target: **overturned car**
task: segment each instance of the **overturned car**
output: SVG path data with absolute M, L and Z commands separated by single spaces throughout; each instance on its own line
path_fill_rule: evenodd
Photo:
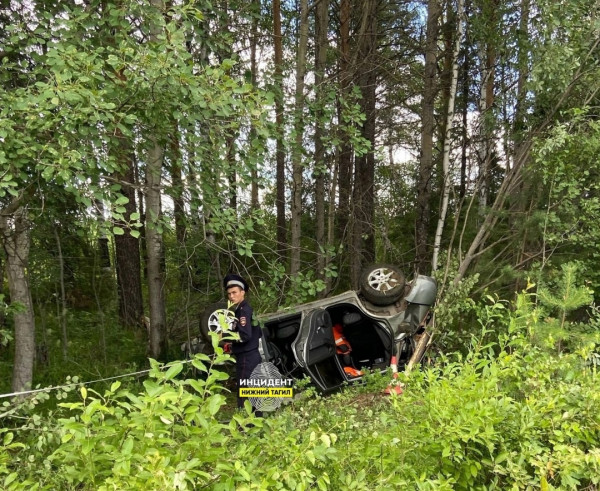
M 422 354 L 416 350 L 418 340 L 426 330 L 430 315 L 430 309 L 435 302 L 437 287 L 434 278 L 419 275 L 407 283 L 400 268 L 387 264 L 373 264 L 362 272 L 359 291 L 350 291 L 323 299 L 299 305 L 270 314 L 257 316 L 254 322 L 259 322 L 263 332 L 260 349 L 263 360 L 271 362 L 286 376 L 298 379 L 307 374 L 322 392 L 332 391 L 346 383 L 360 380 L 364 369 L 375 370 L 385 370 L 393 360 L 401 367 Z M 202 316 L 200 328 L 204 344 L 209 346 L 209 333 L 222 331 L 223 319 L 233 319 L 233 313 L 227 309 L 226 301 L 208 307 Z

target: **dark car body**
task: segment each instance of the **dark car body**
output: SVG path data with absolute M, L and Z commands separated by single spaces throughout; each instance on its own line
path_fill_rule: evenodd
M 283 374 L 294 377 L 308 375 L 321 391 L 330 391 L 359 378 L 347 374 L 343 367 L 350 362 L 355 369 L 381 370 L 387 368 L 395 355 L 399 366 L 406 364 L 414 353 L 416 338 L 426 327 L 429 311 L 435 300 L 437 290 L 435 280 L 426 276 L 418 276 L 406 285 L 406 294 L 390 305 L 374 305 L 363 297 L 360 292 L 350 291 L 272 314 L 259 317 L 263 331 L 262 354 L 264 360 L 273 362 Z M 333 328 L 335 324 L 341 325 L 344 335 L 351 347 L 350 357 L 343 357 L 337 352 Z

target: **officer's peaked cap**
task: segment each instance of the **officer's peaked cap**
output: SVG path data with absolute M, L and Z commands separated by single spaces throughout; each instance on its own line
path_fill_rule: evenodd
M 227 274 L 224 279 L 224 286 L 225 290 L 236 285 L 245 291 L 248 291 L 249 287 L 247 282 L 239 275 L 235 274 Z

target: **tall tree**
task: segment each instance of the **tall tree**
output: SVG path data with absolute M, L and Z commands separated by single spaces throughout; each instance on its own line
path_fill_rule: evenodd
M 295 276 L 300 270 L 301 262 L 301 233 L 302 211 L 302 195 L 303 153 L 304 123 L 305 78 L 307 58 L 308 30 L 308 0 L 300 0 L 300 19 L 298 33 L 298 48 L 296 59 L 295 91 L 294 106 L 294 129 L 295 139 L 292 151 L 292 178 L 291 201 L 291 217 L 290 221 L 291 233 L 290 245 L 291 249 L 290 260 L 290 274 Z
M 117 199 L 117 204 L 123 207 L 123 218 L 115 218 L 116 232 L 114 240 L 115 252 L 115 265 L 117 281 L 117 292 L 119 304 L 119 318 L 122 325 L 128 327 L 143 327 L 144 310 L 142 292 L 141 259 L 140 241 L 132 233 L 129 218 L 141 212 L 138 208 L 138 204 L 142 206 L 141 200 L 137 201 L 136 192 L 139 183 L 137 177 L 138 172 L 131 132 L 126 133 L 122 125 L 115 127 L 115 137 L 108 142 L 109 158 L 115 159 L 118 170 L 112 177 L 120 189 L 120 195 Z M 120 0 L 113 9 L 106 1 L 100 2 L 100 11 L 102 31 L 98 43 L 103 49 L 106 44 L 107 53 L 118 57 L 120 40 L 130 25 L 115 13 L 126 10 L 125 0 Z M 125 101 L 132 74 L 126 70 L 126 64 L 117 65 L 113 63 L 106 67 L 113 75 L 107 85 L 115 100 Z
M 340 243 L 344 243 L 349 246 L 349 217 L 351 216 L 350 201 L 352 190 L 352 148 L 349 134 L 341 129 L 344 122 L 344 105 L 350 98 L 352 76 L 350 42 L 350 29 L 351 17 L 350 0 L 340 0 L 340 23 L 338 39 L 339 60 L 338 81 L 340 89 L 337 99 L 338 112 L 338 130 L 340 142 L 338 154 L 338 202 L 337 223 L 338 239 Z M 345 248 L 349 250 L 350 246 Z
M 156 359 L 164 359 L 168 348 L 165 303 L 165 286 L 164 257 L 162 233 L 161 188 L 161 178 L 164 149 L 155 136 L 150 138 L 151 149 L 149 149 L 146 173 L 146 231 L 149 309 L 150 315 L 149 338 L 149 346 L 150 356 Z
M 275 84 L 277 88 L 275 98 L 276 126 L 276 229 L 277 250 L 280 258 L 285 258 L 286 245 L 287 241 L 286 236 L 285 199 L 285 155 L 284 136 L 285 132 L 284 125 L 284 96 L 285 90 L 283 80 L 283 44 L 281 22 L 281 5 L 280 0 L 273 0 L 274 69 Z
M 377 0 L 368 0 L 363 2 L 356 54 L 356 82 L 361 92 L 360 106 L 365 118 L 360 128 L 361 136 L 370 143 L 370 148 L 355 158 L 353 201 L 354 210 L 353 217 L 351 261 L 351 284 L 353 288 L 357 289 L 359 285 L 359 280 L 362 269 L 365 264 L 374 260 L 375 247 L 374 220 L 374 195 L 376 108 L 376 92 L 378 69 L 378 54 L 377 50 L 379 13 Z
M 259 40 L 258 35 L 259 35 L 258 26 L 260 14 L 260 0 L 251 0 L 251 23 L 250 46 L 250 69 L 251 83 L 256 88 L 258 79 L 257 49 Z M 259 184 L 257 167 L 256 166 L 252 168 L 251 175 L 252 175 L 251 192 L 251 208 L 255 210 L 259 208 Z M 256 136 L 256 131 L 254 127 L 252 127 L 250 138 L 251 142 Z
M 326 253 L 328 246 L 326 239 L 325 186 L 326 165 L 324 140 L 325 136 L 324 127 L 325 105 L 327 88 L 325 82 L 325 72 L 327 60 L 328 44 L 328 12 L 329 4 L 328 0 L 321 0 L 315 7 L 315 38 L 316 42 L 315 61 L 315 97 L 316 101 L 314 138 L 315 142 L 314 160 L 315 194 L 316 241 L 317 251 L 317 271 L 322 279 L 326 265 L 327 257 Z
M 443 230 L 445 223 L 449 199 L 452 178 L 450 164 L 451 139 L 454 117 L 454 111 L 457 88 L 458 76 L 458 60 L 463 31 L 464 19 L 464 0 L 458 0 L 457 11 L 457 27 L 454 44 L 451 57 L 451 78 L 448 96 L 448 103 L 446 111 L 446 121 L 444 127 L 445 134 L 442 161 L 442 172 L 443 176 L 442 193 L 442 198 L 437 226 L 434 241 L 432 263 L 432 271 L 437 270 Z
M 131 234 L 132 230 L 128 220 L 115 219 L 116 230 L 123 231 L 114 235 L 115 253 L 115 265 L 117 281 L 117 290 L 119 305 L 119 318 L 122 325 L 128 327 L 141 327 L 144 313 L 142 293 L 142 278 L 141 274 L 140 245 L 138 238 Z M 119 184 L 121 197 L 117 198 L 117 202 L 124 208 L 124 216 L 129 217 L 138 214 L 136 195 L 136 182 L 134 168 L 137 164 L 127 136 L 126 136 L 117 128 L 116 155 L 122 170 L 115 174 L 114 178 Z
M 149 335 L 149 355 L 155 359 L 166 359 L 168 346 L 165 301 L 165 284 L 163 231 L 161 199 L 161 185 L 164 157 L 164 141 L 159 131 L 160 125 L 147 127 L 148 135 L 148 149 L 146 167 L 146 187 L 145 191 L 146 203 L 146 243 L 149 309 L 150 316 Z M 150 0 L 155 12 L 148 20 L 149 39 L 150 49 L 160 53 L 165 49 L 160 40 L 160 34 L 166 34 L 167 30 L 163 28 L 165 7 L 164 0 Z M 160 100 L 153 100 L 150 104 L 160 104 Z
M 421 117 L 421 144 L 419 170 L 417 186 L 417 214 L 415 227 L 416 265 L 418 272 L 425 273 L 428 269 L 430 259 L 429 238 L 429 227 L 431 216 L 431 194 L 434 165 L 433 151 L 434 147 L 435 115 L 435 102 L 437 91 L 437 66 L 439 22 L 442 11 L 439 0 L 428 0 L 424 76 L 424 82 Z
M 35 356 L 35 324 L 32 301 L 27 272 L 30 247 L 30 232 L 31 224 L 28 217 L 28 212 L 20 197 L 16 197 L 6 206 L 0 209 L 0 235 L 6 256 L 6 268 L 11 304 L 20 305 L 21 309 L 14 313 L 14 340 L 15 344 L 14 365 L 12 380 L 12 390 L 16 392 L 26 389 L 31 388 Z
M 495 85 L 496 49 L 500 29 L 498 25 L 498 0 L 486 1 L 482 3 L 481 20 L 485 27 L 479 47 L 479 53 L 481 70 L 480 79 L 478 138 L 477 154 L 479 167 L 479 215 L 483 217 L 489 198 L 492 163 L 495 157 L 495 141 L 494 134 L 496 119 L 494 113 Z

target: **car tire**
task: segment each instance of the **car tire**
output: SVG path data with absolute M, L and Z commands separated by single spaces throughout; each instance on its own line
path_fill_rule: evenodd
M 377 263 L 369 266 L 363 270 L 360 280 L 360 290 L 365 299 L 377 306 L 384 306 L 393 304 L 403 296 L 405 287 L 405 279 L 404 275 L 400 269 L 393 265 L 382 263 Z
M 230 324 L 235 317 L 234 311 L 229 310 L 227 301 L 220 301 L 206 307 L 201 316 L 200 325 L 200 332 L 203 340 L 207 342 L 209 346 L 211 345 L 210 332 L 220 332 L 222 329 L 220 325 L 219 318 L 221 315 L 225 315 L 225 318 Z

